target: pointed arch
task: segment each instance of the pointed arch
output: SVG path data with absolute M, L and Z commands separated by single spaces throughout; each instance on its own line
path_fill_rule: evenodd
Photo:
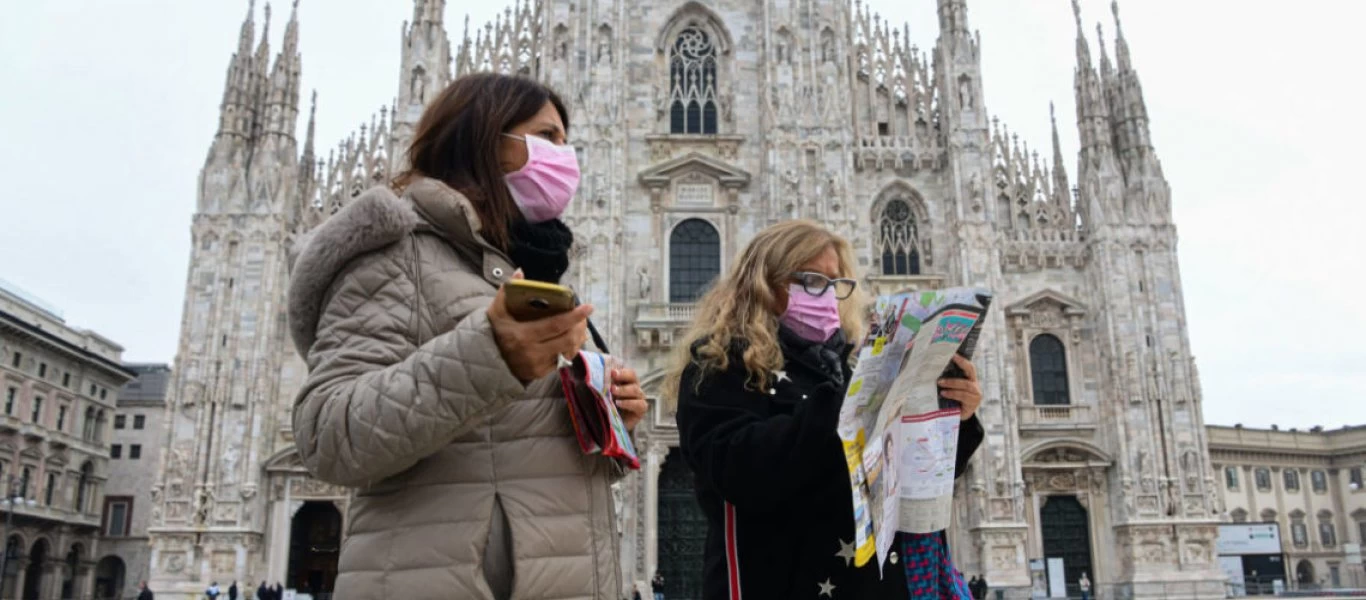
M 702 27 L 716 35 L 715 42 L 718 52 L 722 55 L 730 55 L 734 44 L 731 34 L 717 14 L 705 5 L 695 0 L 691 0 L 679 7 L 661 29 L 655 44 L 656 52 L 666 55 L 680 32 L 689 27 Z
M 262 465 L 262 469 L 267 473 L 276 472 L 306 472 L 298 455 L 296 446 L 290 445 L 278 451 L 269 457 Z
M 730 111 L 724 109 L 729 99 L 724 90 L 731 78 L 729 60 L 733 43 L 730 33 L 716 14 L 696 1 L 690 1 L 679 8 L 661 30 L 655 48 L 663 58 L 662 73 L 658 83 L 664 92 L 656 97 L 664 99 L 658 108 L 667 119 L 668 133 L 682 135 L 714 135 L 720 133 L 720 120 L 729 120 Z
M 880 275 L 900 276 L 919 275 L 923 266 L 931 263 L 931 253 L 927 233 L 930 222 L 925 200 L 913 187 L 902 181 L 894 181 L 883 188 L 874 201 L 870 217 L 875 235 L 873 241 L 873 254 L 878 263 Z

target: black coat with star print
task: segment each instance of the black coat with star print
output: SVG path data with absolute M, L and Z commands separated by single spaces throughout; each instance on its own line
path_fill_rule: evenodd
M 709 523 L 704 562 L 703 600 L 834 598 L 845 599 L 900 599 L 908 597 L 903 565 L 889 556 L 881 577 L 874 561 L 860 568 L 854 567 L 852 500 L 842 446 L 836 432 L 839 409 L 851 374 L 847 359 L 852 348 L 839 336 L 824 344 L 812 344 L 782 328 L 779 336 L 786 364 L 767 390 L 747 389 L 747 374 L 741 356 L 743 342 L 734 345 L 728 370 L 702 376 L 694 365 L 685 370 L 680 386 L 677 419 L 683 456 L 694 472 L 697 497 Z M 961 474 L 983 438 L 982 424 L 974 416 L 961 427 L 957 471 Z

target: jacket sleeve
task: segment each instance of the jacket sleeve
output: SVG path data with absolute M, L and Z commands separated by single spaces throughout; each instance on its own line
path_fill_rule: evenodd
M 800 401 L 792 414 L 768 415 L 764 414 L 765 402 L 745 390 L 743 368 L 733 368 L 731 373 L 708 374 L 698 389 L 699 369 L 694 365 L 686 368 L 680 383 L 677 419 L 682 450 L 700 483 L 715 489 L 726 502 L 749 509 L 770 507 L 796 499 L 798 489 L 812 485 L 825 471 L 814 466 L 824 463 L 822 453 L 839 452 L 833 439 L 841 406 L 842 390 L 832 384 L 821 385 L 807 400 Z
M 452 330 L 436 336 L 420 346 L 416 345 L 415 283 L 398 261 L 382 252 L 358 259 L 338 276 L 326 299 L 316 329 L 318 334 L 306 358 L 311 370 L 296 399 L 293 415 L 295 441 L 303 464 L 315 477 L 335 484 L 356 487 L 367 486 L 408 469 L 525 392 L 525 387 L 511 374 L 496 345 L 485 308 L 474 309 Z
M 964 473 L 970 460 L 984 440 L 984 428 L 976 414 L 969 419 L 961 423 L 957 449 L 955 478 L 961 477 Z

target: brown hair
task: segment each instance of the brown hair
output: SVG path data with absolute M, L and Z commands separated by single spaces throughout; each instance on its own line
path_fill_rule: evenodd
M 394 179 L 393 186 L 398 189 L 405 187 L 415 178 L 424 176 L 439 180 L 468 197 L 481 222 L 480 233 L 490 244 L 507 251 L 509 231 L 518 211 L 503 179 L 503 172 L 498 159 L 498 146 L 502 133 L 533 117 L 549 102 L 556 108 L 567 132 L 569 128 L 569 114 L 561 98 L 544 84 L 528 78 L 491 73 L 478 73 L 457 78 L 429 103 L 417 125 L 407 153 L 409 168 Z

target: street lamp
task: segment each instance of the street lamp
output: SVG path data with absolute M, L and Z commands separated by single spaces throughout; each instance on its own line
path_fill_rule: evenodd
M 6 478 L 6 493 L 4 498 L 0 500 L 0 508 L 4 509 L 6 513 L 4 524 L 0 531 L 0 544 L 3 544 L 3 549 L 0 549 L 0 594 L 3 593 L 9 557 L 8 533 L 13 524 L 13 520 L 15 509 L 24 506 L 32 508 L 37 506 L 37 500 L 30 498 L 25 498 L 23 494 L 16 494 L 14 490 L 16 484 L 21 479 L 11 475 Z

